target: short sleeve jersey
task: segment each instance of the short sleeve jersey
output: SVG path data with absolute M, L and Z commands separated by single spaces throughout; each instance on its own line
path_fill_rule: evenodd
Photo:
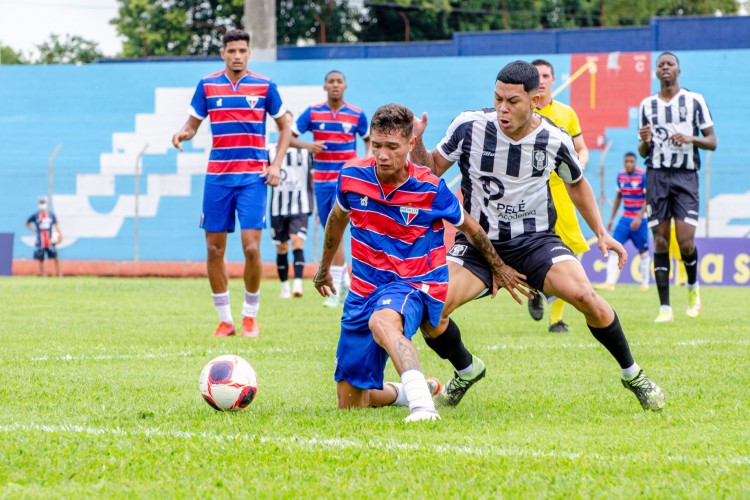
M 306 149 L 289 148 L 281 165 L 279 184 L 272 189 L 271 206 L 271 216 L 286 216 L 304 214 L 310 214 L 312 210 L 312 190 L 311 175 L 312 157 Z M 272 143 L 268 149 L 270 159 L 275 158 L 277 145 Z
M 656 94 L 645 99 L 641 102 L 639 115 L 639 127 L 649 126 L 652 132 L 651 148 L 645 162 L 647 168 L 673 168 L 685 170 L 698 170 L 700 166 L 699 148 L 694 144 L 677 144 L 668 139 L 676 133 L 691 136 L 698 136 L 699 132 L 713 126 L 712 118 L 706 102 L 701 94 L 681 88 L 679 92 L 667 102 Z
M 622 170 L 618 175 L 617 180 L 617 192 L 621 194 L 624 209 L 623 213 L 623 217 L 633 219 L 637 217 L 645 201 L 646 172 L 640 169 L 635 169 L 631 175 L 626 170 Z
M 308 131 L 312 132 L 315 141 L 324 141 L 327 148 L 314 155 L 314 168 L 313 179 L 315 183 L 327 183 L 335 187 L 340 170 L 347 161 L 356 158 L 356 135 L 368 138 L 368 123 L 366 115 L 361 109 L 346 103 L 334 112 L 326 102 L 307 108 L 298 118 L 292 129 L 294 134 L 300 135 Z
M 266 117 L 278 118 L 286 112 L 275 84 L 266 77 L 249 71 L 237 83 L 232 83 L 224 70 L 202 78 L 197 87 L 191 102 L 190 114 L 200 120 L 210 117 L 211 131 L 213 138 L 212 147 L 207 168 L 207 182 L 230 187 L 242 186 L 263 182 L 260 175 L 268 165 L 268 158 L 266 150 Z
M 457 161 L 463 177 L 461 187 L 464 199 L 464 209 L 477 219 L 492 241 L 506 241 L 524 234 L 551 231 L 555 224 L 557 216 L 548 185 L 550 175 L 554 170 L 565 183 L 578 183 L 583 177 L 570 135 L 549 120 L 540 116 L 541 122 L 537 128 L 519 141 L 515 141 L 506 136 L 497 126 L 497 112 L 493 109 L 463 112 L 450 124 L 445 136 L 437 146 L 437 151 L 446 159 L 452 162 Z
M 49 248 L 53 246 L 52 239 L 52 228 L 57 222 L 56 216 L 53 212 L 45 211 L 38 211 L 30 216 L 27 220 L 27 223 L 34 225 L 37 229 L 37 233 L 35 245 L 39 248 Z
M 352 278 L 350 293 L 366 298 L 379 286 L 398 281 L 407 283 L 427 295 L 428 314 L 432 324 L 437 324 L 447 295 L 448 277 L 444 239 L 444 219 L 455 225 L 463 224 L 463 211 L 458 200 L 443 181 L 431 173 L 428 168 L 409 163 L 409 178 L 398 187 L 381 184 L 376 175 L 375 159 L 368 158 L 350 162 L 342 169 L 337 188 L 337 204 L 350 215 L 351 230 Z

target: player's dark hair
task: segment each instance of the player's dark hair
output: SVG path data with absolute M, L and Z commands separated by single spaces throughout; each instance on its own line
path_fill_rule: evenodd
M 324 82 L 327 82 L 328 77 L 332 74 L 336 73 L 341 74 L 342 77 L 345 82 L 346 80 L 346 78 L 342 71 L 336 70 L 330 70 L 332 71 L 327 72 L 324 78 Z
M 399 104 L 392 103 L 381 106 L 377 109 L 372 118 L 370 126 L 371 130 L 386 134 L 398 132 L 404 137 L 411 137 L 413 133 L 413 122 L 414 116 L 411 110 L 404 106 Z
M 236 29 L 232 29 L 227 31 L 222 38 L 222 47 L 226 47 L 228 43 L 235 41 L 245 41 L 249 46 L 251 38 L 248 32 L 242 30 Z
M 624 154 L 624 157 L 632 157 L 637 158 L 634 152 L 630 151 L 629 151 Z
M 673 53 L 669 51 L 663 51 L 657 58 L 657 60 L 663 56 L 670 56 L 674 57 L 677 63 L 677 64 L 679 68 L 680 64 L 678 57 Z
M 540 65 L 549 67 L 551 71 L 552 76 L 554 77 L 554 68 L 552 64 L 548 61 L 543 59 L 536 59 L 531 62 L 531 65 L 535 66 L 540 66 Z
M 533 65 L 524 61 L 518 60 L 508 64 L 499 71 L 496 80 L 507 84 L 522 84 L 525 92 L 530 92 L 538 89 L 539 85 L 539 72 Z

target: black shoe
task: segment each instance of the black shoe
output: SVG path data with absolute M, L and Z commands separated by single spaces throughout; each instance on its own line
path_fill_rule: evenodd
M 628 381 L 621 379 L 623 386 L 635 394 L 644 410 L 660 411 L 665 406 L 665 398 L 661 389 L 644 375 L 643 370 L 641 370 L 633 380 Z
M 483 378 L 486 373 L 486 368 L 482 360 L 472 355 L 473 365 L 472 373 L 461 376 L 454 372 L 454 378 L 451 379 L 434 398 L 436 407 L 451 406 L 457 406 L 471 386 Z
M 543 300 L 539 292 L 533 292 L 534 298 L 528 300 L 528 308 L 530 316 L 535 320 L 539 321 L 543 318 L 544 312 L 543 304 Z
M 550 325 L 548 331 L 554 333 L 561 333 L 566 334 L 570 333 L 568 326 L 565 322 L 561 320 L 561 321 L 558 322 Z

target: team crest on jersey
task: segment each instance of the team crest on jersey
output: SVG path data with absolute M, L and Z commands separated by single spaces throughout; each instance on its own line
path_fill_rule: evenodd
M 344 123 L 343 125 L 342 123 L 343 128 L 345 132 L 345 133 L 349 133 L 352 128 L 352 125 L 348 123 Z
M 323 124 L 322 122 L 319 126 L 320 131 L 321 130 L 324 130 L 325 126 L 324 122 Z
M 221 107 L 223 102 L 223 99 L 221 98 L 220 97 L 217 101 L 217 107 Z
M 539 171 L 544 170 L 548 166 L 548 162 L 547 151 L 543 150 L 539 150 L 535 149 L 533 152 L 532 165 L 534 169 Z
M 468 248 L 467 245 L 459 244 L 454 244 L 454 246 L 450 249 L 449 254 L 449 255 L 458 257 L 463 256 L 466 252 Z
M 366 207 L 368 204 L 368 198 L 367 196 L 363 196 L 360 200 L 360 205 Z
M 253 96 L 246 96 L 246 100 L 248 104 L 251 108 L 254 108 L 257 103 L 259 99 L 259 97 L 257 96 L 251 95 Z
M 400 211 L 404 221 L 407 225 L 411 223 L 417 215 L 419 211 L 419 209 L 412 207 L 400 207 Z
M 680 106 L 679 109 L 679 114 L 681 121 L 685 121 L 687 117 L 687 107 L 685 106 Z

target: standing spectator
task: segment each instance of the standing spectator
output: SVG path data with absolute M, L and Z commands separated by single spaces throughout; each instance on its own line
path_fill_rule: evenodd
M 580 167 L 584 170 L 589 158 L 589 153 L 584 140 L 578 117 L 573 108 L 552 98 L 552 88 L 555 82 L 554 68 L 550 62 L 538 58 L 531 63 L 537 70 L 540 76 L 538 93 L 540 97 L 536 112 L 549 119 L 564 130 L 571 136 Z M 549 181 L 549 187 L 557 214 L 557 220 L 554 227 L 555 231 L 566 245 L 578 256 L 588 251 L 589 247 L 584 237 L 579 224 L 575 207 L 567 190 L 565 184 L 556 172 L 552 172 Z M 569 333 L 568 325 L 563 321 L 563 313 L 565 302 L 561 300 L 555 300 L 551 306 L 550 322 L 548 330 L 555 333 Z M 543 300 L 541 294 L 535 294 L 534 298 L 528 302 L 530 316 L 537 321 L 543 317 Z
M 348 160 L 356 158 L 356 137 L 357 133 L 363 140 L 365 145 L 365 157 L 370 155 L 370 142 L 366 115 L 361 109 L 344 101 L 344 94 L 347 88 L 346 80 L 342 72 L 333 69 L 327 73 L 324 79 L 324 89 L 327 93 L 327 101 L 309 107 L 301 114 L 292 130 L 292 146 L 307 148 L 314 156 L 314 171 L 313 175 L 315 200 L 320 222 L 324 228 L 328 217 L 335 203 L 337 178 L 342 167 Z M 336 250 L 331 269 L 336 290 L 342 292 L 348 288 L 349 283 L 344 246 Z M 337 307 L 342 303 L 338 293 L 331 293 L 322 304 L 327 307 Z M 303 142 L 295 138 L 309 131 L 313 133 L 314 142 Z
M 277 271 L 281 283 L 280 298 L 303 297 L 303 275 L 305 263 L 304 249 L 309 219 L 313 206 L 311 174 L 312 157 L 306 149 L 289 148 L 282 163 L 279 185 L 272 189 L 271 208 L 271 233 L 277 252 Z M 290 238 L 292 247 L 294 274 L 293 287 L 289 283 L 289 266 L 288 255 Z M 293 113 L 287 110 L 285 117 L 289 126 L 293 125 Z M 276 157 L 276 145 L 269 145 L 269 157 Z
M 48 204 L 48 200 L 46 196 L 40 196 L 38 200 L 38 211 L 33 214 L 26 220 L 25 225 L 27 228 L 36 234 L 36 238 L 34 254 L 34 259 L 39 260 L 40 276 L 47 277 L 47 271 L 45 265 L 45 257 L 55 261 L 55 276 L 62 277 L 61 268 L 56 245 L 62 241 L 62 234 L 55 214 L 49 210 Z
M 235 213 L 240 222 L 242 246 L 245 257 L 244 281 L 245 291 L 242 312 L 242 336 L 257 337 L 259 333 L 256 318 L 259 309 L 261 269 L 260 240 L 267 213 L 267 185 L 278 185 L 281 164 L 289 144 L 290 130 L 284 115 L 285 111 L 276 85 L 266 77 L 249 71 L 247 66 L 250 55 L 250 35 L 244 31 L 233 29 L 224 34 L 221 55 L 225 62 L 225 69 L 202 78 L 197 87 L 191 103 L 190 115 L 186 123 L 172 138 L 173 145 L 182 152 L 181 143 L 193 138 L 203 120 L 210 116 L 213 143 L 207 168 L 200 225 L 205 231 L 207 251 L 207 271 L 213 299 L 220 321 L 213 336 L 229 336 L 237 334 L 232 317 L 224 257 L 226 249 L 227 233 L 235 230 Z M 275 119 L 280 132 L 276 156 L 270 165 L 265 143 L 267 114 Z
M 697 275 L 698 254 L 695 245 L 695 231 L 698 224 L 700 149 L 715 150 L 717 142 L 709 109 L 702 95 L 682 88 L 679 83 L 680 69 L 678 57 L 669 52 L 664 52 L 656 59 L 656 75 L 661 85 L 658 93 L 643 100 L 640 106 L 639 119 L 640 123 L 638 152 L 646 159 L 647 173 L 646 187 L 648 226 L 652 229 L 654 240 L 654 274 L 660 301 L 660 310 L 655 322 L 673 322 L 673 312 L 670 304 L 669 287 L 670 261 L 669 257 L 670 239 L 670 219 L 674 218 L 676 238 L 687 275 L 687 315 L 691 318 L 697 317 L 702 310 Z

